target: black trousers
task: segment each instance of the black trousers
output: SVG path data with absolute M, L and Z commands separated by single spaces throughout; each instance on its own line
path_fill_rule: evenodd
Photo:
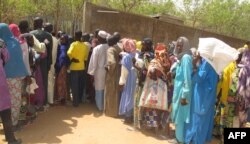
M 40 64 L 42 76 L 44 88 L 45 95 L 44 104 L 45 106 L 48 102 L 48 69 L 47 58 L 42 59 L 40 60 Z
M 77 70 L 79 71 L 73 70 L 70 73 L 70 82 L 71 88 L 73 99 L 73 106 L 78 106 L 80 102 L 81 104 L 83 94 L 84 84 L 84 71 L 82 70 Z
M 11 109 L 5 109 L 7 110 L 0 111 L 0 115 L 2 120 L 4 132 L 5 133 L 5 137 L 6 141 L 10 142 L 14 142 L 16 140 L 14 135 L 12 123 L 11 116 Z

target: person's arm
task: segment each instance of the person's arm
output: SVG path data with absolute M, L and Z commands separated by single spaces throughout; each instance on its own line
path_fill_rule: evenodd
M 129 72 L 127 67 L 126 66 L 129 62 L 129 58 L 125 56 L 125 58 L 124 56 L 121 62 L 122 65 L 121 70 L 121 75 L 119 80 L 120 90 L 121 92 L 126 84 Z
M 114 69 L 116 64 L 116 60 L 114 50 L 112 49 L 108 49 L 107 52 L 107 63 L 105 67 L 105 68 L 107 71 L 111 71 L 111 73 Z
M 188 55 L 184 55 L 182 59 L 182 61 L 181 66 L 184 72 L 183 78 L 184 76 L 183 87 L 183 93 L 181 97 L 182 99 L 181 101 L 182 105 L 186 105 L 188 103 L 187 100 L 187 99 L 191 99 L 191 94 L 190 96 L 192 89 L 192 77 L 191 79 L 192 71 L 192 58 Z
M 52 35 L 50 34 L 49 33 L 48 38 L 49 43 L 47 45 L 46 43 L 47 51 L 47 57 L 48 63 L 47 61 L 48 69 L 49 70 L 50 70 L 52 62 L 52 52 L 53 44 Z
M 77 54 L 75 50 L 75 45 L 73 42 L 70 46 L 69 51 L 68 49 L 67 54 L 70 60 L 70 62 L 73 62 L 78 63 L 79 61 L 80 60 L 76 59 L 76 56 Z
M 128 75 L 128 71 L 126 67 L 123 65 L 122 64 L 121 70 L 121 74 L 119 82 L 119 85 L 125 85 L 127 80 Z
M 97 49 L 99 48 L 95 47 L 93 50 L 90 60 L 88 70 L 88 74 L 93 75 L 94 75 L 97 67 L 98 57 L 97 53 L 98 55 Z
M 33 49 L 37 52 L 41 53 L 45 53 L 46 47 L 45 43 L 40 43 L 33 34 L 32 36 L 34 41 L 34 44 Z

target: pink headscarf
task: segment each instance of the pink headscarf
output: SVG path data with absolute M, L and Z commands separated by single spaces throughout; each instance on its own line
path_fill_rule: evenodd
M 121 40 L 122 42 L 123 48 L 126 52 L 131 53 L 135 53 L 136 51 L 136 45 L 134 40 L 126 38 L 125 38 Z
M 20 32 L 18 25 L 14 24 L 11 24 L 10 23 L 9 28 L 13 34 L 15 38 L 19 41 L 20 44 L 22 44 L 26 41 L 25 40 L 24 38 L 20 38 L 21 33 Z

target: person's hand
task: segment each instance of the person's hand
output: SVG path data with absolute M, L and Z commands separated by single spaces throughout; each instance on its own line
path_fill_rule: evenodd
M 144 56 L 147 60 L 148 59 L 150 58 L 150 54 L 149 53 L 145 53 Z
M 71 62 L 78 63 L 79 63 L 79 60 L 74 58 L 73 59 L 72 57 Z
M 105 70 L 108 71 L 109 71 L 110 67 L 109 69 L 109 66 L 105 66 Z
M 172 80 L 172 74 L 173 73 L 169 72 L 167 74 L 167 80 Z
M 46 45 L 50 43 L 46 38 L 44 41 L 44 42 Z
M 181 101 L 181 105 L 187 105 L 188 103 L 186 99 L 184 98 L 182 98 Z
M 171 113 L 172 111 L 172 106 L 171 103 L 168 109 L 168 112 Z
M 198 61 L 202 60 L 201 59 L 200 54 L 198 53 L 195 55 L 193 55 L 193 61 L 192 59 L 193 68 L 196 69 L 197 69 L 196 63 L 197 65 Z
M 124 85 L 119 85 L 119 89 L 121 93 L 122 92 L 124 88 Z
M 149 78 L 156 81 L 157 79 L 156 70 L 150 70 L 149 74 Z
M 34 45 L 34 40 L 33 36 L 27 36 L 26 38 L 28 46 L 33 47 Z
M 136 60 L 135 58 L 132 58 L 133 65 L 135 66 Z

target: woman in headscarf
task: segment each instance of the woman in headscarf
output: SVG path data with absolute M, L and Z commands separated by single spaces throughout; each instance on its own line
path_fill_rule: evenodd
M 4 69 L 4 65 L 8 62 L 9 56 L 8 49 L 7 51 L 6 46 L 3 40 L 1 38 L 0 41 L 0 117 L 2 121 L 5 137 L 6 140 L 9 144 L 14 143 L 18 144 L 22 142 L 21 141 L 16 139 L 14 135 L 11 118 L 11 98 L 6 80 L 6 77 Z
M 25 39 L 25 38 L 19 36 L 21 35 L 18 25 L 14 24 L 10 24 L 9 27 L 11 31 L 13 34 L 13 35 L 16 39 L 17 40 L 18 40 L 22 49 L 23 55 L 23 60 L 27 70 L 29 74 L 30 76 L 31 74 L 31 73 L 29 61 L 29 56 L 28 45 Z
M 244 49 L 241 48 L 237 50 L 240 52 L 238 59 L 227 66 L 224 70 L 222 76 L 223 77 L 221 81 L 218 85 L 217 91 L 219 88 L 220 92 L 219 98 L 217 101 L 217 106 L 215 119 L 214 123 L 215 123 L 214 127 L 213 134 L 220 137 L 221 143 L 224 143 L 224 139 L 223 135 L 224 131 L 224 128 L 238 128 L 239 126 L 238 111 L 238 102 L 239 96 L 238 92 L 237 87 L 239 80 L 239 73 L 241 65 L 240 63 Z M 225 89 L 227 89 L 227 93 L 225 93 Z
M 139 103 L 142 91 L 146 77 L 148 68 L 150 61 L 154 58 L 153 47 L 153 43 L 151 39 L 149 38 L 144 38 L 141 42 L 141 48 L 139 53 L 137 53 L 135 57 L 136 61 L 134 67 L 136 68 L 137 72 L 137 80 L 135 96 L 134 101 L 134 125 L 136 128 L 140 128 L 141 126 L 142 117 L 141 114 L 141 110 L 139 106 Z M 140 45 L 137 46 L 140 47 Z
M 250 50 L 248 49 L 246 49 L 243 54 L 242 56 L 241 63 L 242 64 L 239 73 L 239 82 L 237 88 L 239 96 L 239 106 L 240 104 L 239 113 L 240 127 L 245 127 L 245 124 L 250 121 L 249 120 L 250 102 Z
M 20 121 L 25 122 L 27 120 L 26 115 L 26 109 L 28 102 L 28 92 L 27 94 L 26 90 L 31 81 L 31 71 L 29 61 L 29 50 L 28 45 L 25 38 L 21 37 L 20 38 L 21 33 L 19 29 L 18 25 L 14 24 L 10 24 L 9 27 L 9 28 L 18 42 L 19 42 L 22 50 L 23 58 L 24 63 L 29 74 L 26 78 L 22 80 L 22 102 L 20 114 L 19 120 L 22 120 Z
M 241 62 L 242 54 L 242 49 L 241 48 L 237 50 L 240 52 L 238 59 L 234 62 L 230 63 L 223 71 L 222 76 L 222 78 L 218 84 L 217 88 L 218 97 L 217 95 L 216 114 L 214 122 L 214 127 L 213 134 L 221 138 L 221 141 L 223 144 L 224 138 L 223 139 L 224 128 L 229 128 L 238 127 L 240 126 L 237 126 L 238 121 L 237 119 L 238 115 L 236 106 L 238 97 L 237 87 L 239 79 L 239 73 L 240 67 L 239 63 Z M 218 92 L 219 90 L 220 92 L 219 94 Z
M 185 37 L 181 37 L 177 39 L 177 44 L 175 48 L 174 53 L 177 57 L 179 61 L 176 67 L 174 87 L 174 89 L 172 101 L 172 121 L 174 122 L 175 126 L 175 132 L 177 141 L 180 142 L 185 143 L 185 131 L 186 133 L 185 127 L 190 121 L 190 107 L 192 91 L 192 80 L 191 76 L 192 72 L 192 53 L 191 53 L 188 39 Z
M 0 38 L 4 40 L 6 44 L 11 58 L 10 59 L 8 63 L 6 63 L 5 68 L 4 66 L 8 85 L 11 96 L 11 100 L 12 120 L 12 125 L 16 127 L 18 123 L 20 110 L 21 104 L 21 95 L 22 79 L 27 76 L 29 74 L 27 70 L 23 61 L 22 49 L 21 48 L 19 43 L 14 37 L 9 28 L 7 24 L 3 23 L 0 23 Z
M 191 105 L 189 124 L 188 122 L 185 129 L 185 143 L 189 143 L 191 142 L 195 144 L 203 144 L 212 140 L 212 135 L 214 116 L 215 110 L 214 108 L 216 100 L 216 93 L 218 80 L 218 76 L 214 68 L 202 57 L 198 53 L 197 55 L 193 57 L 193 69 L 192 80 L 194 89 L 193 92 L 190 105 Z
M 140 100 L 139 106 L 140 106 L 143 112 L 143 126 L 149 128 L 154 128 L 157 130 L 162 123 L 162 127 L 165 127 L 165 122 L 161 123 L 166 120 L 168 116 L 168 114 L 163 114 L 168 111 L 168 98 L 167 73 L 168 73 L 171 66 L 171 62 L 168 56 L 167 50 L 165 45 L 163 44 L 158 44 L 155 49 L 155 57 L 149 64 L 147 75 L 144 87 L 141 95 Z
M 120 88 L 122 92 L 119 109 L 119 115 L 121 115 L 125 116 L 125 123 L 132 123 L 133 119 L 132 121 L 134 102 L 134 94 L 136 83 L 136 74 L 135 70 L 133 66 L 133 60 L 135 55 L 136 49 L 135 42 L 131 39 L 121 39 L 122 43 L 124 52 L 121 62 L 122 67 L 121 70 L 121 74 L 119 82 Z
M 68 35 L 64 34 L 63 34 L 60 39 L 60 45 L 58 46 L 56 62 L 55 64 L 56 78 L 55 86 L 54 86 L 56 91 L 55 96 L 55 104 L 61 103 L 64 104 L 68 94 L 67 93 L 67 70 L 70 64 L 69 57 L 68 59 L 67 52 L 69 48 L 68 37 Z

